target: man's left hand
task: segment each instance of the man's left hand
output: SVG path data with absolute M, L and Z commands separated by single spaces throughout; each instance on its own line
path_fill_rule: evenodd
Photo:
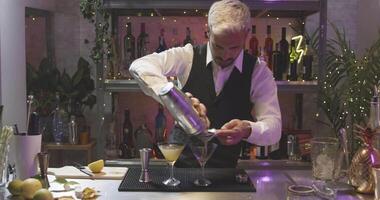
M 251 126 L 249 122 L 244 120 L 234 119 L 222 126 L 216 133 L 219 140 L 223 145 L 234 145 L 240 142 L 243 138 L 248 138 L 251 133 Z

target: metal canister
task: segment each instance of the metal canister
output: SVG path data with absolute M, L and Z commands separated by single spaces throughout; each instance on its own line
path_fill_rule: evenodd
M 197 135 L 201 133 L 206 133 L 206 125 L 201 119 L 198 115 L 193 107 L 190 99 L 172 83 L 168 82 L 160 91 L 159 96 L 165 106 L 174 118 L 184 130 L 188 134 L 193 135 Z

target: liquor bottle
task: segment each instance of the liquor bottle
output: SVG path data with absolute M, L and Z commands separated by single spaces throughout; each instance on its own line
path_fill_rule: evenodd
M 280 44 L 279 47 L 280 45 L 281 64 L 279 72 L 281 73 L 281 76 L 277 78 L 280 78 L 275 80 L 282 80 L 282 74 L 286 73 L 286 69 L 288 68 L 289 64 L 289 44 L 287 40 L 286 39 L 286 27 L 283 27 L 282 30 L 281 39 L 279 43 Z
M 166 42 L 165 41 L 164 34 L 165 30 L 163 29 L 161 29 L 160 32 L 160 37 L 159 35 L 158 40 L 159 44 L 157 49 L 156 50 L 157 53 L 159 53 L 166 50 L 167 48 Z
M 256 158 L 259 159 L 268 159 L 268 146 L 257 146 L 256 149 Z
M 291 40 L 291 48 L 289 57 L 290 65 L 289 67 L 287 79 L 291 81 L 296 81 L 297 79 L 297 72 L 298 56 L 299 56 L 297 52 L 296 53 L 295 40 Z
M 370 107 L 370 114 L 369 118 L 368 127 L 372 129 L 370 130 L 374 130 L 380 127 L 380 105 L 379 92 L 377 87 L 375 86 L 374 85 L 373 97 L 371 98 Z
M 135 51 L 136 41 L 135 43 L 135 38 L 132 34 L 132 26 L 130 22 L 128 22 L 127 25 L 127 33 L 124 37 L 123 56 L 123 69 L 121 73 L 126 77 L 130 76 L 129 73 L 129 68 L 130 64 L 134 61 L 136 57 Z
M 281 54 L 279 50 L 278 49 L 279 44 L 277 42 L 275 46 L 276 46 L 275 51 L 273 51 L 272 59 L 273 73 L 275 80 L 282 80 L 282 68 L 283 62 Z
M 149 36 L 145 31 L 145 23 L 141 23 L 140 35 L 138 36 L 137 43 L 137 57 L 139 58 L 148 54 L 148 52 Z
M 154 148 L 154 151 L 157 158 L 164 158 L 161 152 L 158 148 L 157 143 L 165 141 L 166 137 L 166 115 L 165 117 L 163 106 L 160 104 L 159 103 L 158 112 L 155 118 L 155 134 L 156 142 L 153 148 Z
M 258 47 L 259 43 L 257 38 L 256 35 L 256 26 L 252 26 L 252 31 L 251 29 L 252 34 L 251 38 L 249 42 L 249 44 L 250 54 L 257 57 L 259 55 L 259 51 Z
M 271 37 L 271 27 L 269 24 L 267 27 L 267 38 L 265 40 L 264 49 L 266 61 L 268 65 L 268 66 L 272 71 L 272 61 L 273 45 L 273 39 Z
M 59 93 L 56 93 L 55 102 L 55 108 L 53 112 L 52 126 L 53 132 L 53 136 L 54 140 L 56 143 L 60 143 L 64 142 L 65 132 L 67 124 L 67 114 L 60 106 L 60 97 Z
M 241 150 L 239 157 L 242 160 L 249 160 L 250 158 L 250 152 L 252 144 L 249 143 L 245 141 L 242 141 Z
M 137 153 L 140 149 L 144 148 L 148 148 L 152 149 L 153 147 L 152 135 L 151 131 L 148 128 L 145 123 L 138 127 L 134 134 L 136 141 L 136 147 Z M 137 157 L 139 157 L 139 154 L 137 154 Z
M 306 40 L 305 55 L 303 57 L 303 66 L 302 79 L 306 81 L 311 81 L 312 79 L 312 69 L 313 55 L 312 50 L 309 46 L 309 40 Z
M 135 141 L 133 135 L 133 128 L 132 124 L 130 120 L 130 113 L 129 109 L 126 109 L 124 113 L 124 118 L 122 134 L 123 138 L 123 142 L 120 144 L 119 151 L 120 149 L 119 156 L 122 158 L 131 158 L 135 157 Z
M 186 27 L 186 37 L 183 42 L 184 47 L 187 43 L 193 44 L 193 40 L 191 38 L 191 31 L 189 27 Z
M 70 144 L 78 144 L 79 140 L 78 133 L 77 125 L 75 116 L 73 115 L 71 115 L 70 118 L 70 120 L 68 124 L 69 135 L 68 139 Z

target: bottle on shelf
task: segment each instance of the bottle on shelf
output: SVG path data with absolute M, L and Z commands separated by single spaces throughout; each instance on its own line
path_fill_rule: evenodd
M 158 38 L 158 43 L 159 41 L 158 45 L 159 44 L 157 49 L 156 50 L 157 53 L 159 53 L 166 50 L 167 48 L 167 46 L 165 40 L 164 34 L 165 30 L 162 28 L 160 31 L 160 36 Z
M 268 159 L 268 146 L 257 146 L 256 149 L 256 159 Z
M 259 51 L 258 47 L 259 43 L 257 38 L 256 35 L 256 27 L 254 24 L 252 27 L 251 33 L 252 31 L 252 35 L 249 42 L 249 46 L 250 54 L 257 57 L 258 55 L 259 57 Z
M 265 40 L 264 49 L 265 56 L 268 66 L 272 71 L 272 61 L 273 45 L 273 39 L 271 37 L 271 27 L 269 24 L 267 27 L 267 36 Z
M 259 55 L 258 60 L 259 58 L 261 62 L 262 61 L 266 62 L 265 54 L 263 48 L 261 47 L 259 47 Z
M 286 39 L 286 27 L 282 27 L 281 39 L 279 43 L 280 52 L 281 58 L 281 65 L 279 71 L 280 74 L 281 72 L 281 76 L 279 76 L 277 80 L 283 80 L 283 74 L 286 74 L 286 69 L 288 68 L 289 64 L 289 44 L 287 40 Z
M 135 60 L 136 56 L 136 43 L 135 38 L 132 34 L 132 26 L 130 22 L 128 22 L 127 25 L 127 32 L 125 36 L 124 35 L 123 46 L 123 69 L 119 72 L 125 77 L 130 78 L 129 69 L 130 64 Z
M 78 144 L 79 140 L 78 130 L 77 127 L 76 118 L 73 114 L 72 116 L 71 114 L 69 123 L 68 125 L 69 135 L 68 139 L 70 144 Z
M 290 81 L 297 81 L 297 72 L 298 56 L 299 56 L 297 52 L 296 53 L 295 40 L 291 40 L 291 47 L 289 58 L 290 65 L 289 68 L 287 78 Z
M 153 149 L 154 147 L 154 152 L 156 157 L 159 158 L 164 158 L 163 155 L 159 149 L 157 145 L 158 142 L 162 142 L 166 140 L 167 129 L 166 128 L 166 117 L 164 113 L 164 109 L 162 105 L 160 103 L 158 107 L 158 112 L 155 118 L 155 141 L 156 139 Z
M 63 109 L 60 106 L 60 96 L 58 92 L 56 93 L 55 102 L 55 108 L 53 112 L 52 126 L 54 142 L 59 143 L 63 143 L 64 141 L 64 137 L 66 136 L 67 124 L 67 112 Z
M 153 147 L 153 143 L 152 134 L 145 123 L 142 124 L 142 125 L 138 127 L 134 134 L 136 141 L 136 152 L 140 152 L 138 151 L 143 148 L 148 148 L 152 149 Z M 135 155 L 137 155 L 137 157 L 139 157 L 139 153 Z
M 146 32 L 145 27 L 145 23 L 141 23 L 140 30 L 140 35 L 138 36 L 137 43 L 137 57 L 139 58 L 148 54 L 149 52 L 148 53 L 149 36 Z
M 275 80 L 282 80 L 282 76 L 283 60 L 280 51 L 278 49 L 279 44 L 277 42 L 275 46 L 276 46 L 275 51 L 273 51 L 272 59 L 273 73 Z
M 134 136 L 133 127 L 130 118 L 130 113 L 129 109 L 126 109 L 124 113 L 124 118 L 123 127 L 122 131 L 123 141 L 120 145 L 119 150 L 119 156 L 122 158 L 131 158 L 135 157 L 135 140 Z
M 184 47 L 187 43 L 193 44 L 193 41 L 191 37 L 191 31 L 189 27 L 186 27 L 186 37 L 183 42 Z
M 249 143 L 245 141 L 242 141 L 241 151 L 240 152 L 239 159 L 243 160 L 247 160 L 251 159 L 250 155 L 252 144 Z
M 310 40 L 306 40 L 305 55 L 303 57 L 303 64 L 302 79 L 306 81 L 311 81 L 312 79 L 312 70 L 313 54 L 312 50 L 309 45 Z
M 370 108 L 370 114 L 369 118 L 368 127 L 374 130 L 380 127 L 380 101 L 379 92 L 377 86 L 374 86 L 373 95 L 372 99 L 371 97 Z
M 109 131 L 106 137 L 106 145 L 105 154 L 107 157 L 107 159 L 116 159 L 118 156 L 117 142 L 115 130 L 116 122 L 116 113 L 114 110 L 113 113 L 110 121 L 111 121 L 109 125 Z

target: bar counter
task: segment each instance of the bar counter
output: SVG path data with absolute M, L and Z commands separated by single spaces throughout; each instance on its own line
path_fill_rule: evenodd
M 250 177 L 256 188 L 256 192 L 120 192 L 117 190 L 122 180 L 101 180 L 79 179 L 70 179 L 80 183 L 81 187 L 90 187 L 101 192 L 98 199 L 110 200 L 123 199 L 146 200 L 150 199 L 165 200 L 191 200 L 200 199 L 215 200 L 244 199 L 273 200 L 296 199 L 322 199 L 316 195 L 304 196 L 295 196 L 287 191 L 288 186 L 295 184 L 310 185 L 313 180 L 311 172 L 310 163 L 289 161 L 240 161 L 238 167 L 245 169 L 247 173 Z M 370 200 L 374 199 L 374 195 L 365 195 L 352 192 L 338 192 L 337 199 L 345 200 Z M 110 165 L 125 165 L 125 163 L 130 166 L 139 164 L 133 160 L 131 161 L 114 161 L 106 162 Z M 1 187 L 0 192 L 0 199 L 11 199 L 7 190 Z M 162 165 L 166 162 L 157 161 L 159 162 L 153 162 L 153 165 Z

